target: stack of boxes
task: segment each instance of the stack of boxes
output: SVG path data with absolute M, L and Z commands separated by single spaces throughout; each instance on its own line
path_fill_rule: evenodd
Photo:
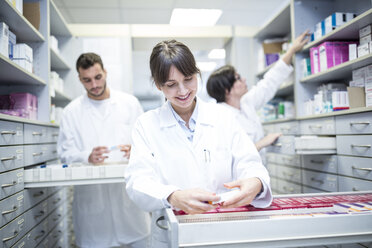
M 369 54 L 372 53 L 372 36 L 371 32 L 372 24 L 369 24 L 369 25 L 359 30 L 359 45 L 357 51 L 358 58 Z
M 16 44 L 14 47 L 13 56 L 12 60 L 17 64 L 26 70 L 31 73 L 33 72 L 33 51 L 31 47 L 24 43 L 19 43 L 21 44 Z
M 351 107 L 372 107 L 372 65 L 369 65 L 355 70 L 353 70 L 352 75 L 352 81 L 349 82 L 348 93 L 349 91 L 349 99 L 351 103 L 352 101 Z
M 7 24 L 3 22 L 0 22 L 0 54 L 6 57 L 8 57 L 8 53 L 9 39 L 9 28 Z
M 12 94 L 0 96 L 0 113 L 21 117 L 34 120 L 37 120 L 38 105 L 38 101 L 37 97 L 29 93 L 12 93 Z

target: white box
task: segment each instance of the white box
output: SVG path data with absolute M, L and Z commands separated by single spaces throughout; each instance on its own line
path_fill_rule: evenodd
M 9 54 L 8 50 L 9 42 L 9 28 L 7 24 L 3 22 L 0 22 L 0 53 L 6 57 L 8 58 Z
M 364 67 L 363 66 L 365 73 L 365 77 L 370 76 L 372 76 L 372 64 Z
M 369 43 L 365 43 L 367 44 L 359 45 L 358 48 L 358 58 L 369 54 Z
M 366 94 L 367 93 L 372 92 L 372 76 L 369 76 L 365 78 L 365 87 L 364 85 L 365 89 Z
M 59 53 L 58 42 L 57 38 L 55 36 L 51 35 L 50 38 L 50 47 L 55 51 L 58 53 Z
M 366 98 L 365 96 L 366 100 L 366 107 L 372 107 L 372 92 L 368 92 L 370 93 L 366 93 Z
M 361 37 L 359 41 L 360 45 L 367 44 L 365 43 L 370 43 L 372 40 L 372 34 L 371 34 Z
M 365 87 L 365 82 L 364 78 L 359 78 L 357 79 L 356 79 L 352 81 L 349 82 L 349 86 L 352 87 Z
M 359 30 L 359 37 L 363 37 L 369 34 L 371 34 L 371 24 L 368 25 L 364 27 Z
M 27 71 L 31 73 L 33 72 L 33 66 L 32 62 L 29 61 L 25 59 L 13 59 L 14 62 Z
M 322 37 L 322 22 L 320 22 L 316 24 L 315 27 L 314 36 L 314 40 L 316 40 Z
M 346 13 L 336 12 L 324 19 L 325 25 L 325 34 L 326 34 L 332 31 L 336 28 L 340 26 L 353 19 L 354 18 L 354 14 L 352 13 Z
M 30 61 L 28 62 L 33 62 L 33 52 L 32 48 L 27 45 L 28 44 L 22 43 L 20 43 L 15 45 L 14 58 L 15 59 L 24 59 Z
M 349 60 L 352 60 L 357 58 L 357 44 L 349 44 Z
M 363 68 L 356 69 L 352 71 L 352 80 L 357 80 L 355 79 L 363 78 L 363 80 L 366 76 L 367 67 L 366 69 L 366 67 L 361 67 Z

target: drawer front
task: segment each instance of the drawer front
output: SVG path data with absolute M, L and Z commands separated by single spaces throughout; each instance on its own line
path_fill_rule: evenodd
M 4 121 L 0 120 L 0 145 L 6 145 L 23 144 L 24 139 L 23 130 L 23 123 Z
M 325 173 L 308 171 L 303 169 L 302 174 L 303 184 L 307 186 L 308 186 L 326 191 L 331 192 L 337 192 L 338 190 L 338 186 L 337 175 L 333 175 Z
M 299 134 L 299 122 L 297 121 L 291 121 L 289 122 L 279 123 L 275 125 L 275 132 L 279 132 L 285 135 L 295 135 Z
M 26 216 L 22 215 L 17 218 L 0 229 L 0 242 L 2 241 L 1 245 L 3 245 L 0 247 L 10 247 L 16 242 L 23 236 L 26 234 L 25 225 L 25 217 Z
M 295 154 L 294 143 L 294 136 L 280 136 L 277 141 L 271 146 L 268 149 L 269 152 L 276 153 L 289 154 L 293 155 Z
M 278 187 L 278 183 L 276 182 L 279 181 L 275 178 L 271 177 L 270 179 L 270 183 L 272 191 L 274 192 L 274 191 L 276 192 Z
M 365 113 L 354 114 L 350 115 L 336 116 L 336 134 L 372 134 L 372 112 L 367 112 Z
M 278 179 L 278 192 L 284 194 L 296 194 L 301 193 L 301 186 L 293 183 Z
M 0 147 L 0 173 L 2 172 L 11 170 L 23 167 L 24 165 L 24 153 L 23 146 L 9 146 L 7 147 Z
M 315 170 L 324 172 L 333 173 L 337 174 L 338 170 L 338 164 L 337 155 L 303 155 L 303 168 Z
M 267 166 L 266 166 L 270 176 L 276 176 L 277 172 L 276 173 L 277 164 L 272 163 L 268 163 Z
M 302 191 L 304 191 L 301 193 L 322 193 L 326 192 L 326 191 L 318 189 L 316 189 L 306 186 L 303 185 L 302 187 Z
M 27 144 L 46 143 L 48 142 L 48 127 L 46 126 L 35 125 L 29 124 L 24 124 L 24 143 Z
M 368 180 L 372 180 L 372 158 L 353 157 L 345 156 L 338 156 L 339 174 L 339 175 L 350 176 Z
M 266 159 L 267 163 L 276 163 L 276 155 L 278 154 L 272 153 L 267 152 L 266 155 Z
M 0 201 L 0 214 L 1 212 L 0 221 L 0 226 L 2 226 L 8 223 L 24 212 L 24 196 L 23 191 L 18 193 Z
M 60 128 L 54 127 L 48 127 L 48 142 L 51 142 L 56 143 L 58 141 L 59 129 Z
M 337 147 L 337 154 L 348 155 L 367 157 L 372 157 L 372 135 L 341 135 L 336 137 Z
M 301 163 L 300 156 L 298 155 L 292 155 L 280 154 L 276 154 L 276 163 L 280 164 L 285 165 L 296 167 L 301 167 Z
M 0 174 L 0 182 L 1 186 L 0 193 L 0 200 L 5 198 L 24 189 L 24 173 L 23 168 L 3 173 Z
M 48 161 L 51 160 L 57 160 L 58 158 L 57 149 L 57 145 L 55 144 L 48 144 L 47 147 L 48 145 L 47 153 L 47 157 L 46 157 Z
M 51 149 L 49 144 L 43 144 L 41 145 L 30 145 L 24 146 L 25 162 L 25 166 L 46 162 L 51 157 L 51 153 L 50 149 Z
M 63 218 L 65 215 L 65 207 L 63 204 L 60 206 L 48 216 L 49 221 L 49 229 L 53 229 Z
M 338 179 L 339 181 L 339 190 L 340 192 L 355 191 L 361 191 L 372 190 L 372 181 L 364 180 L 360 179 L 352 178 L 341 176 L 340 175 Z
M 48 216 L 48 209 L 47 200 L 45 200 L 38 204 L 34 207 L 25 212 L 24 217 L 25 215 L 25 220 L 26 224 L 25 226 L 26 232 L 27 232 L 42 221 Z
M 36 226 L 28 233 L 14 245 L 14 248 L 21 248 L 26 247 L 24 248 L 31 247 L 36 247 L 36 246 L 39 242 L 45 238 L 48 232 L 48 220 L 46 219 Z
M 66 196 L 65 194 L 66 194 L 64 190 L 61 190 L 59 191 L 48 198 L 48 211 L 51 212 L 55 209 L 65 200 Z
M 300 130 L 301 134 L 314 134 L 321 135 L 336 134 L 335 127 L 335 121 L 334 117 L 326 117 L 328 118 L 323 118 L 307 120 L 301 120 L 300 123 Z
M 48 188 L 35 188 L 31 189 L 25 189 L 24 192 L 25 200 L 25 204 L 24 209 L 27 210 L 31 208 L 40 202 L 44 200 L 48 197 Z
M 290 167 L 282 166 L 278 165 L 277 168 L 277 177 L 283 179 L 287 180 L 292 182 L 301 183 L 301 169 Z
M 275 126 L 272 124 L 265 124 L 264 123 L 263 128 L 265 135 L 270 134 L 268 133 L 273 133 L 277 132 L 275 130 Z

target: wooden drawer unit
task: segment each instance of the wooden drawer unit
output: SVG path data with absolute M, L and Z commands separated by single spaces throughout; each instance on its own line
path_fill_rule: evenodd
M 302 160 L 302 164 L 303 168 L 319 171 L 338 174 L 338 162 L 337 155 L 303 155 Z
M 288 122 L 285 122 L 276 124 L 275 127 L 275 132 L 279 132 L 285 135 L 295 135 L 299 134 L 299 130 L 300 130 L 299 126 L 299 122 L 297 121 L 292 121 Z
M 288 167 L 279 165 L 277 167 L 277 177 L 283 179 L 287 180 L 292 182 L 301 183 L 301 169 L 292 167 Z
M 345 156 L 338 156 L 339 174 L 340 175 L 355 177 L 368 180 L 372 180 L 372 158 L 353 157 Z
M 25 229 L 25 222 L 26 220 L 24 215 L 21 215 L 14 220 L 9 223 L 1 228 L 0 229 L 0 247 L 2 247 L 6 248 L 10 247 L 14 244 L 23 236 L 28 232 Z
M 328 117 L 324 118 L 320 118 L 307 120 L 301 120 L 300 123 L 300 133 L 303 135 L 332 135 L 336 134 L 335 127 L 335 118 L 333 117 Z
M 341 135 L 336 137 L 337 147 L 337 154 L 346 155 L 358 156 L 367 157 L 372 157 L 372 135 Z
M 11 196 L 0 201 L 0 214 L 1 212 L 0 221 L 0 227 L 3 226 L 11 221 L 24 212 L 24 198 L 23 191 L 20 192 Z
M 338 176 L 339 184 L 339 190 L 340 192 L 353 191 L 360 191 L 371 190 L 372 188 L 372 181 L 365 180 L 361 179 L 352 178 L 343 176 Z
M 11 170 L 23 167 L 24 165 L 24 153 L 23 146 L 6 146 L 4 147 L 0 147 L 0 173 L 2 172 Z
M 48 127 L 46 126 L 35 125 L 29 124 L 24 124 L 24 143 L 26 144 L 30 144 L 45 143 L 50 142 L 48 139 Z
M 51 149 L 54 149 L 54 145 L 46 144 L 42 144 L 40 145 L 28 145 L 24 146 L 25 162 L 25 166 L 27 166 L 45 162 L 51 159 L 52 155 Z
M 352 114 L 348 115 L 336 116 L 336 134 L 372 134 L 372 112 L 364 112 L 366 113 Z
M 24 189 L 24 173 L 23 168 L 3 173 L 0 174 L 0 182 L 1 186 L 0 193 L 0 200 L 5 198 Z
M 8 145 L 23 144 L 24 139 L 23 130 L 23 124 L 21 123 L 16 122 L 12 122 L 0 120 L 0 145 Z
M 302 170 L 302 177 L 303 185 L 308 186 L 326 191 L 331 192 L 337 192 L 338 190 L 338 186 L 337 175 L 327 174 L 328 173 L 315 172 L 306 170 Z
M 301 185 L 300 185 L 286 181 L 278 179 L 277 181 L 278 185 L 278 192 L 284 194 L 292 194 L 301 193 Z
M 40 202 L 44 200 L 48 197 L 48 189 L 46 188 L 35 188 L 31 189 L 26 189 L 24 190 L 25 202 L 25 207 L 24 205 L 25 210 L 27 210 L 31 208 Z

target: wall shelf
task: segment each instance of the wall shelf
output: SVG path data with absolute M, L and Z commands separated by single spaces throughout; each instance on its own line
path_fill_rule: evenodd
M 291 82 L 287 82 L 283 83 L 276 93 L 275 96 L 276 97 L 285 97 L 291 95 L 293 95 L 294 89 L 294 83 L 292 80 Z
M 51 122 L 46 122 L 35 120 L 28 119 L 20 117 L 8 115 L 0 113 L 0 120 L 11 121 L 16 122 L 20 122 L 30 124 L 41 125 L 46 126 L 59 127 L 59 125 L 50 123 Z
M 55 97 L 53 97 L 54 100 L 59 101 L 71 101 L 72 99 L 64 93 L 58 90 L 55 90 Z
M 362 107 L 358 108 L 354 108 L 346 110 L 335 111 L 330 113 L 326 113 L 314 115 L 308 116 L 298 117 L 297 120 L 315 119 L 318 118 L 335 116 L 351 114 L 359 113 L 368 112 L 372 111 L 372 107 Z
M 68 36 L 68 37 L 72 36 L 72 34 L 65 20 L 53 1 L 50 1 L 50 25 L 51 35 L 60 36 Z
M 0 66 L 1 82 L 0 84 L 20 84 L 25 85 L 29 84 L 34 85 L 46 85 L 45 81 L 39 77 L 34 74 L 27 71 L 18 65 L 16 64 L 8 58 L 0 54 Z
M 25 17 L 6 0 L 2 0 L 0 3 L 0 13 L 1 21 L 5 22 L 9 27 L 9 28 L 17 37 L 17 43 L 20 41 L 24 41 L 39 42 L 44 41 L 43 35 L 37 30 L 35 28 Z
M 63 57 L 53 49 L 51 47 L 50 51 L 51 57 L 51 66 L 52 70 L 67 70 L 71 69 L 70 67 Z
M 256 74 L 256 77 L 261 78 L 265 75 L 264 74 L 272 68 L 273 68 L 276 63 L 275 61 L 274 63 L 273 63 L 265 68 L 265 69 Z

